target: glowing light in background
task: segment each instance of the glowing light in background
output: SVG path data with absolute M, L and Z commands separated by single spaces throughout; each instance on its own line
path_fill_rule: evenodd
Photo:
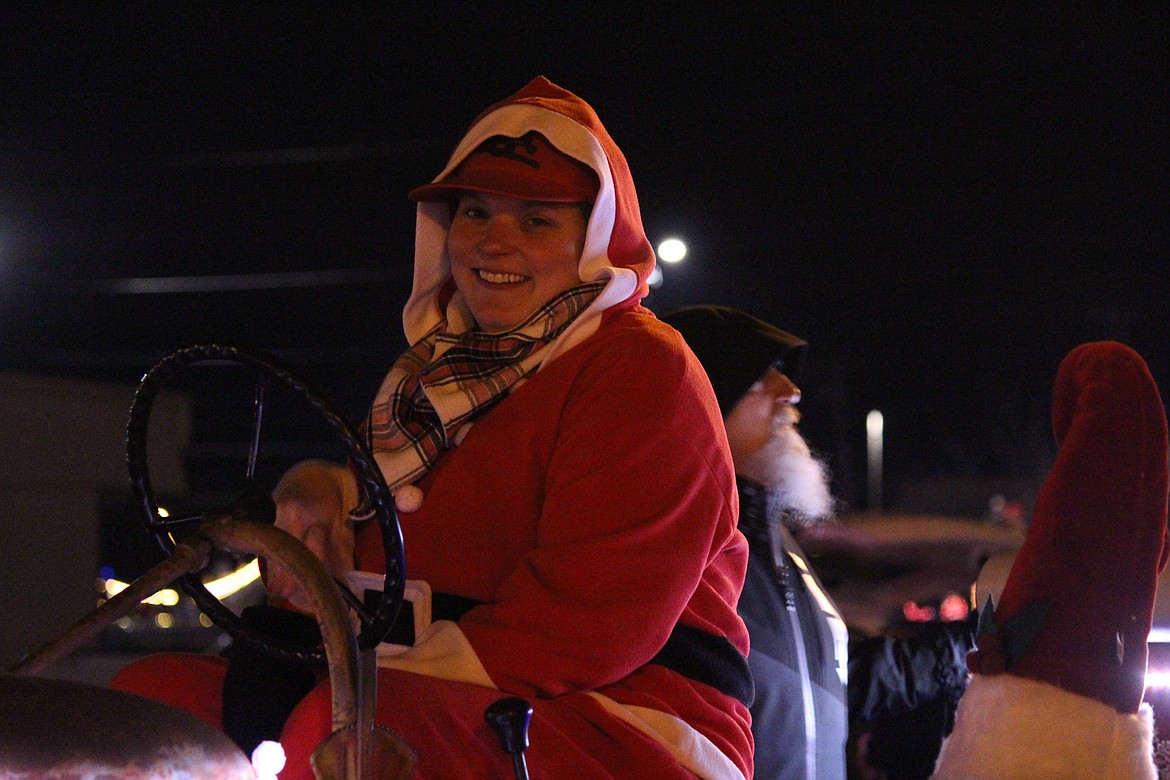
M 235 593 L 258 579 L 260 575 L 258 560 L 255 559 L 237 570 L 205 584 L 208 591 L 217 598 L 222 599 Z
M 927 605 L 923 606 L 918 604 L 913 601 L 907 601 L 903 603 L 902 610 L 904 618 L 910 622 L 929 622 L 933 620 L 936 614 L 934 607 Z
M 657 289 L 664 283 L 664 276 L 661 263 L 674 264 L 679 262 L 686 256 L 687 248 L 684 242 L 676 238 L 668 238 L 659 243 L 655 253 L 659 262 L 651 272 L 647 280 L 649 287 Z
M 970 608 L 967 599 L 957 594 L 952 593 L 946 596 L 939 605 L 939 619 L 946 622 L 964 620 L 968 617 Z
M 869 509 L 880 510 L 882 506 L 882 466 L 883 450 L 884 418 L 881 412 L 877 410 L 871 410 L 866 416 L 867 461 L 868 465 L 867 476 L 867 493 Z
M 178 594 L 174 589 L 166 588 L 157 592 L 151 596 L 143 600 L 144 603 L 156 606 L 174 606 L 178 604 L 179 600 Z M 113 579 L 106 579 L 103 584 L 106 596 L 112 598 L 127 588 L 129 584 Z
M 1160 707 L 1164 707 L 1170 686 L 1170 629 L 1163 626 L 1155 626 L 1150 632 L 1147 639 L 1148 655 L 1148 663 L 1145 678 L 1146 687 L 1159 689 L 1158 694 L 1159 703 L 1153 703 L 1156 714 L 1160 711 Z
M 657 253 L 659 259 L 666 263 L 678 263 L 686 256 L 687 248 L 684 242 L 675 238 L 664 239 L 658 246 Z
M 260 780 L 274 780 L 286 764 L 286 756 L 282 746 L 279 742 L 265 740 L 260 742 L 251 754 L 251 762 Z
M 204 584 L 208 591 L 218 599 L 222 599 L 235 593 L 259 579 L 260 575 L 258 561 L 254 560 L 230 573 Z M 176 606 L 179 601 L 178 593 L 172 589 L 166 588 L 143 600 L 143 603 L 160 606 Z M 112 578 L 104 580 L 103 587 L 107 597 L 113 597 L 125 589 L 128 584 Z

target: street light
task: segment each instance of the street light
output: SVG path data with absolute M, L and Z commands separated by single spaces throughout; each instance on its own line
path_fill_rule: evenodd
M 867 448 L 867 487 L 868 505 L 870 509 L 880 510 L 882 506 L 882 468 L 883 446 L 884 420 L 882 413 L 877 410 L 870 410 L 866 416 Z
M 676 263 L 680 261 L 685 257 L 687 250 L 685 243 L 679 239 L 675 238 L 667 238 L 658 245 L 657 254 L 659 258 L 666 263 Z

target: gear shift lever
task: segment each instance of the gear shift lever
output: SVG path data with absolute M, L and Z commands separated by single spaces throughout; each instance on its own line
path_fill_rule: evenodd
M 485 720 L 497 735 L 504 751 L 512 757 L 516 780 L 528 780 L 528 773 L 523 752 L 528 748 L 528 728 L 533 709 L 527 700 L 517 697 L 506 697 L 496 701 L 485 710 L 484 715 Z

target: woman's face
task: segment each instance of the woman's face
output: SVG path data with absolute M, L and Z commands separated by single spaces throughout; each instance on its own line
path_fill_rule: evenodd
M 466 193 L 459 197 L 446 242 L 454 282 L 466 301 L 477 324 L 486 332 L 499 332 L 513 328 L 552 297 L 581 283 L 578 267 L 584 244 L 587 221 L 580 204 L 528 201 L 482 193 Z

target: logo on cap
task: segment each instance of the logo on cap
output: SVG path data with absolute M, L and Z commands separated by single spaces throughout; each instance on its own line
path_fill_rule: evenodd
M 531 131 L 520 138 L 513 138 L 502 136 L 497 136 L 490 139 L 482 145 L 480 151 L 485 151 L 493 156 L 512 160 L 539 170 L 541 166 L 539 161 L 534 157 L 538 151 L 536 140 L 538 133 Z

